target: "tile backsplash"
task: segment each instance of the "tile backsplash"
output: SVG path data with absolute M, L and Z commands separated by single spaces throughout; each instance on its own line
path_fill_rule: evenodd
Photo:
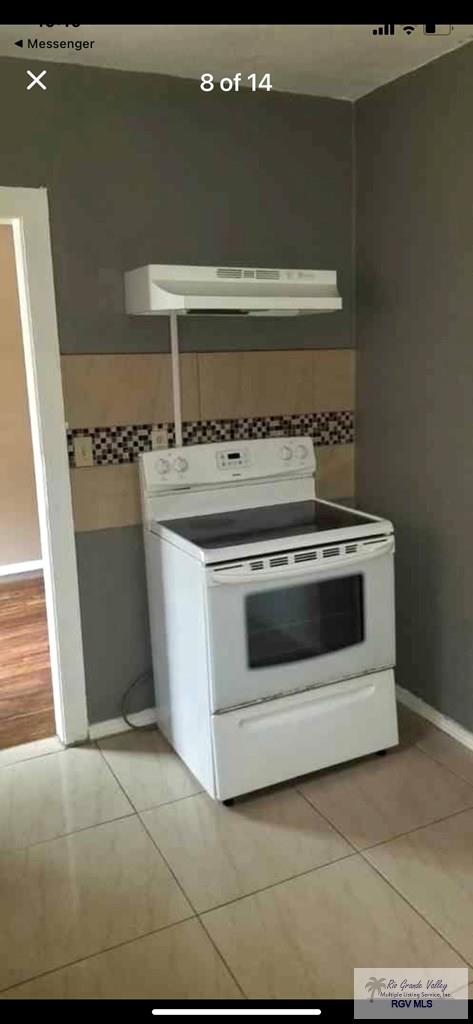
M 184 445 L 301 434 L 313 438 L 317 461 L 316 486 L 319 496 L 331 498 L 354 496 L 355 417 L 355 354 L 353 350 L 281 350 L 184 353 L 180 356 Z M 152 429 L 167 430 L 169 447 L 175 444 L 172 405 L 171 361 L 169 354 L 126 354 L 61 356 L 75 531 L 83 532 L 137 525 L 141 520 L 137 462 L 140 452 L 152 450 Z M 74 437 L 90 436 L 92 444 L 92 466 L 76 467 L 74 457 Z
M 297 435 L 311 436 L 316 445 L 333 445 L 354 443 L 354 413 L 350 410 L 336 410 L 326 412 L 232 419 L 187 421 L 183 423 L 183 443 L 189 445 L 221 441 L 231 441 Z M 67 433 L 69 460 L 71 467 L 75 466 L 73 437 L 90 436 L 92 440 L 93 465 L 117 465 L 135 462 L 140 453 L 152 450 L 152 432 L 154 428 L 167 430 L 169 447 L 174 445 L 174 424 L 162 423 L 87 427 L 69 429 Z

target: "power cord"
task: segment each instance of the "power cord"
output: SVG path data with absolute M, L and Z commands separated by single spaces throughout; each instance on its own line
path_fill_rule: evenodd
M 146 670 L 136 677 L 128 687 L 123 695 L 120 707 L 121 715 L 128 726 L 132 729 L 139 731 L 155 728 L 155 724 L 137 725 L 130 720 L 127 714 L 126 707 L 128 699 L 131 693 L 138 684 L 146 679 L 152 678 L 152 670 L 150 666 Z

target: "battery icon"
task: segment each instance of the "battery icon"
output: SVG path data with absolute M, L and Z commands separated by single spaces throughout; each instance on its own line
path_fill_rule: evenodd
M 426 24 L 423 26 L 424 34 L 431 35 L 449 35 L 452 31 L 453 25 Z

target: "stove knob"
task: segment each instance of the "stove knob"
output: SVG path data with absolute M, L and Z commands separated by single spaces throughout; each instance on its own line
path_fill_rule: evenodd
M 157 471 L 160 475 L 164 475 L 168 473 L 170 469 L 170 463 L 168 459 L 164 458 L 159 458 L 156 462 Z
M 280 454 L 281 458 L 285 461 L 287 461 L 291 459 L 293 454 L 292 448 L 287 445 L 284 445 L 280 450 Z
M 298 445 L 296 449 L 296 453 L 298 458 L 302 460 L 303 460 L 307 459 L 308 453 L 307 448 L 303 445 Z
M 174 467 L 177 472 L 181 473 L 186 471 L 188 467 L 188 460 L 183 457 L 178 457 L 174 462 Z

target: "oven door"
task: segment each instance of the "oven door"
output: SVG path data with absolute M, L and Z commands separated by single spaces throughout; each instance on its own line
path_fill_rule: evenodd
M 393 553 L 395 538 L 389 536 L 290 552 L 207 568 L 207 606 L 213 711 L 222 710 L 391 667 L 395 664 Z

